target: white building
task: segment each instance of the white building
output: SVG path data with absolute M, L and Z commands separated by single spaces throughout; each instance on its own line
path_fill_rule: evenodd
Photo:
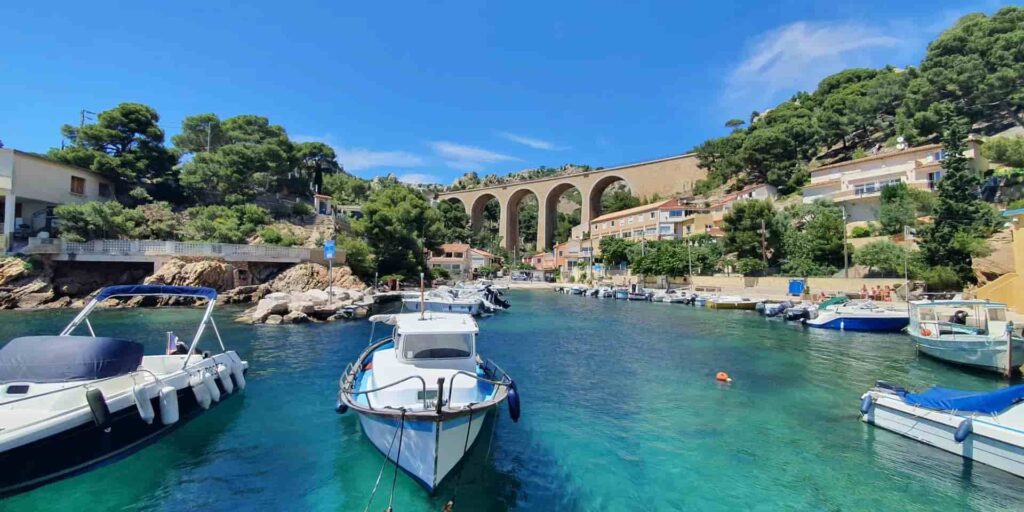
M 7 251 L 15 239 L 21 239 L 53 228 L 53 207 L 63 204 L 112 199 L 114 195 L 113 185 L 110 180 L 90 170 L 56 162 L 40 156 L 11 149 L 0 149 L 0 217 L 4 229 L 0 233 L 0 254 Z

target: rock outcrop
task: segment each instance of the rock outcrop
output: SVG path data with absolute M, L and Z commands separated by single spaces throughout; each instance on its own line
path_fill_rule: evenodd
M 327 266 L 314 263 L 302 263 L 294 266 L 277 275 L 269 284 L 272 291 L 279 292 L 303 291 L 317 289 L 322 290 L 328 288 L 330 276 Z M 333 287 L 339 289 L 365 289 L 366 285 L 353 275 L 351 269 L 345 265 L 334 268 L 333 281 Z
M 372 296 L 368 296 L 359 290 L 349 289 L 334 289 L 329 294 L 327 290 L 313 289 L 307 291 L 273 292 L 260 299 L 256 306 L 246 311 L 236 320 L 247 323 L 285 324 L 329 321 L 352 318 L 360 318 L 365 316 L 373 302 Z
M 216 260 L 200 260 L 190 261 L 182 259 L 171 259 L 150 276 L 146 277 L 143 283 L 148 284 L 180 286 L 208 287 L 221 291 L 225 291 L 234 287 L 233 268 L 225 262 Z

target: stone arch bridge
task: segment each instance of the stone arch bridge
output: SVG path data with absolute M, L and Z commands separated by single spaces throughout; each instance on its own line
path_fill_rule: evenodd
M 470 218 L 474 233 L 482 227 L 484 206 L 492 199 L 496 199 L 500 206 L 498 234 L 503 248 L 513 252 L 518 238 L 518 209 L 522 200 L 532 194 L 538 201 L 537 250 L 545 251 L 551 248 L 556 219 L 556 206 L 563 194 L 575 187 L 581 194 L 581 225 L 588 226 L 600 213 L 601 195 L 611 185 L 620 181 L 625 183 L 633 195 L 642 198 L 657 195 L 664 197 L 691 192 L 696 181 L 705 177 L 707 173 L 698 167 L 696 155 L 691 153 L 661 159 L 585 172 L 437 194 L 435 199 L 461 202 Z

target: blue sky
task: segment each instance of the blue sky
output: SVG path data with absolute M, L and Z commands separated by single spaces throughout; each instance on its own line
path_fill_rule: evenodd
M 999 2 L 925 1 L 625 2 L 328 2 L 291 1 L 207 2 L 3 2 L 0 18 L 6 20 L 0 57 L 0 138 L 7 147 L 40 152 L 60 144 L 59 125 L 77 122 L 80 109 L 100 111 L 127 100 L 156 107 L 170 136 L 187 115 L 212 111 L 224 118 L 239 114 L 260 114 L 285 127 L 294 139 L 324 141 L 335 147 L 346 170 L 366 177 L 392 172 L 411 182 L 449 182 L 468 170 L 503 173 L 541 165 L 555 166 L 570 162 L 605 167 L 682 153 L 709 137 L 724 134 L 723 122 L 772 105 L 845 66 L 917 65 L 929 40 L 966 12 L 995 12 Z

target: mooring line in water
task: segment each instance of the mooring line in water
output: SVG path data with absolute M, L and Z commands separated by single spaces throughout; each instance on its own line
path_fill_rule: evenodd
M 391 451 L 394 446 L 395 439 L 398 437 L 398 431 L 396 431 L 389 445 L 388 451 L 385 455 L 383 463 L 379 471 L 368 502 L 363 512 L 368 512 L 377 491 L 385 468 L 390 459 L 389 458 Z
M 404 436 L 404 420 L 406 409 L 402 407 L 401 412 L 401 421 L 399 433 L 399 439 L 397 456 L 395 460 L 395 467 L 389 500 L 389 503 L 386 512 L 393 512 L 392 506 L 395 487 L 397 481 L 397 477 Z
M 475 403 L 471 403 L 467 406 L 469 409 L 469 419 L 467 423 L 467 432 L 464 443 L 464 448 L 462 457 L 459 459 L 463 461 L 463 466 L 460 470 L 456 480 L 452 498 L 448 501 L 442 510 L 442 512 L 451 512 L 454 508 L 455 502 L 461 482 L 462 475 L 465 470 L 465 456 L 468 449 L 468 441 L 470 436 L 472 425 L 473 415 L 473 411 L 472 407 Z

